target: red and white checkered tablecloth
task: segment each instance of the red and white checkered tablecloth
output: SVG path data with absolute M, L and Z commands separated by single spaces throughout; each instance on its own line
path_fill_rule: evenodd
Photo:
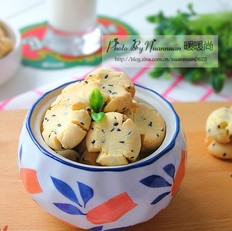
M 148 61 L 142 68 L 131 68 L 123 67 L 121 68 L 113 66 L 110 62 L 102 67 L 107 68 L 113 69 L 117 71 L 122 71 L 128 74 L 134 83 L 141 85 L 154 90 L 171 102 L 211 101 L 232 101 L 232 92 L 229 86 L 232 86 L 232 77 L 229 78 L 222 92 L 218 94 L 215 94 L 213 89 L 210 85 L 206 83 L 192 84 L 186 81 L 184 77 L 177 74 L 173 74 L 171 78 L 167 79 L 163 77 L 157 79 L 150 76 L 149 73 L 154 64 Z M 0 110 L 10 110 L 27 109 L 44 93 L 66 82 L 82 79 L 86 76 L 80 76 L 68 77 L 63 80 L 37 88 L 14 97 L 9 98 L 4 100 L 0 102 Z M 100 65 L 93 68 L 89 68 L 89 72 L 86 73 L 86 75 L 97 68 L 101 67 Z

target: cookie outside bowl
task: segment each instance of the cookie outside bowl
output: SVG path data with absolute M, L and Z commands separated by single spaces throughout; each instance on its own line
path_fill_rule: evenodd
M 166 135 L 162 144 L 154 153 L 143 159 L 127 165 L 121 166 L 92 166 L 74 162 L 63 157 L 56 153 L 45 144 L 40 132 L 40 127 L 42 119 L 46 110 L 61 91 L 61 89 L 69 84 L 69 82 L 43 95 L 32 107 L 28 112 L 21 131 L 19 142 L 18 165 L 22 181 L 26 189 L 31 195 L 34 200 L 48 213 L 69 224 L 84 229 L 91 229 L 106 230 L 126 227 L 149 220 L 168 205 L 179 188 L 185 174 L 186 152 L 186 143 L 182 128 L 181 129 L 179 118 L 170 103 L 168 102 L 155 92 L 142 86 L 136 85 L 136 100 L 150 105 L 158 110 L 164 118 L 166 125 Z

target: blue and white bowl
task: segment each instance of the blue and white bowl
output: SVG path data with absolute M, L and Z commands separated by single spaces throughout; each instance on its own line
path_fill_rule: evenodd
M 149 220 L 168 205 L 177 191 L 181 183 L 185 173 L 186 155 L 186 141 L 180 123 L 179 118 L 171 104 L 155 92 L 149 89 L 136 85 L 136 99 L 152 106 L 158 110 L 162 115 L 166 123 L 166 136 L 161 146 L 151 155 L 137 162 L 124 166 L 105 166 L 90 166 L 74 162 L 61 156 L 56 153 L 46 145 L 41 135 L 40 128 L 42 119 L 46 110 L 65 86 L 69 84 L 68 83 L 43 95 L 32 107 L 29 111 L 24 121 L 20 136 L 19 142 L 18 165 L 22 181 L 26 189 L 37 203 L 48 213 L 69 224 L 84 229 L 103 230 L 107 230 L 126 227 Z

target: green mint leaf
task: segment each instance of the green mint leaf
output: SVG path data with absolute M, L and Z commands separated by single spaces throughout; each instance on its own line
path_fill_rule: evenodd
M 95 112 L 99 112 L 102 108 L 104 104 L 104 98 L 101 92 L 98 88 L 94 88 L 96 89 L 93 89 L 89 97 L 89 100 L 90 106 L 93 110 Z
M 91 114 L 91 118 L 96 122 L 100 122 L 103 118 L 105 114 L 104 112 L 100 112 L 96 113 L 97 112 L 92 112 Z

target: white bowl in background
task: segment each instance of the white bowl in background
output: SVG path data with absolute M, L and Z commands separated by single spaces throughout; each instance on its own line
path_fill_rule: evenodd
M 21 37 L 19 31 L 16 29 L 9 23 L 6 20 L 0 19 L 0 24 L 3 26 L 9 37 L 13 42 L 13 49 L 5 56 L 1 58 L 0 59 L 0 85 L 1 85 L 11 78 L 15 73 L 19 67 L 20 66 L 21 58 Z

